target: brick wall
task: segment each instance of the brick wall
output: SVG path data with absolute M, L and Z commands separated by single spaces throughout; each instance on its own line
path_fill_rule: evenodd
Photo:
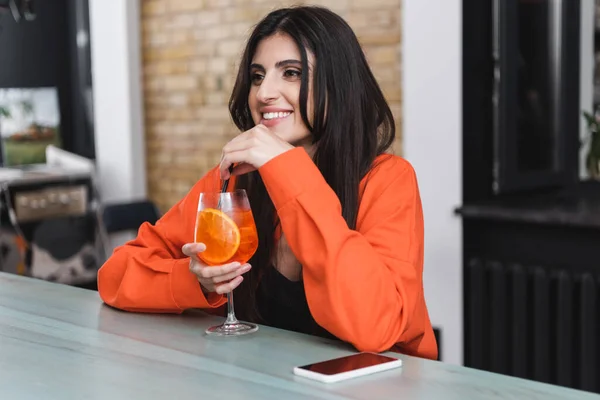
M 400 0 L 327 0 L 311 1 L 239 0 L 142 0 L 142 33 L 147 165 L 149 195 L 163 211 L 178 201 L 203 174 L 218 163 L 222 146 L 237 133 L 228 113 L 227 103 L 234 80 L 235 70 L 245 41 L 253 26 L 267 13 L 275 7 L 296 4 L 320 4 L 334 10 L 347 20 L 361 41 L 373 71 L 384 91 L 396 118 L 398 133 L 400 139 L 401 99 L 400 42 Z M 393 147 L 397 154 L 401 153 L 400 140 Z

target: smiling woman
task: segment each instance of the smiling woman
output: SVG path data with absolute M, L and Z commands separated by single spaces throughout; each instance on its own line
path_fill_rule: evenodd
M 141 312 L 181 312 L 189 308 L 201 308 L 220 314 L 228 293 L 236 287 L 237 313 L 243 319 L 306 333 L 338 338 L 361 350 L 378 351 L 393 350 L 433 359 L 438 353 L 423 294 L 423 216 L 415 172 L 406 160 L 386 153 L 395 138 L 394 118 L 365 58 L 357 38 L 346 22 L 336 14 L 322 7 L 294 7 L 272 11 L 254 28 L 244 51 L 228 108 L 240 134 L 224 146 L 220 165 L 203 177 L 188 194 L 153 226 L 145 223 L 134 240 L 117 249 L 99 272 L 99 292 L 105 302 L 120 309 Z M 259 248 L 247 264 L 231 263 L 220 266 L 206 266 L 197 255 L 206 250 L 206 243 L 194 243 L 194 225 L 200 193 L 220 190 L 222 179 L 231 179 L 230 190 L 243 189 L 247 192 L 258 232 Z
M 301 145 L 307 149 L 312 148 L 312 140 L 310 131 L 302 119 L 299 105 L 301 82 L 303 72 L 300 51 L 291 37 L 285 34 L 276 34 L 261 41 L 258 45 L 252 61 L 250 73 L 252 82 L 248 102 L 251 112 L 253 121 L 258 124 L 262 124 L 269 128 L 282 139 L 296 146 Z M 312 99 L 309 95 L 307 103 L 308 115 L 311 115 L 312 105 Z M 309 58 L 309 65 L 313 64 L 312 53 Z M 305 72 L 311 78 L 310 66 Z

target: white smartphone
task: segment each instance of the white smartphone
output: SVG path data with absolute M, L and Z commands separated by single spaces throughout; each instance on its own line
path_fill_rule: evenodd
M 336 382 L 361 376 L 372 374 L 378 372 L 400 367 L 402 366 L 402 360 L 374 353 L 366 352 L 351 355 L 297 367 L 294 367 L 293 371 L 295 375 L 327 383 Z

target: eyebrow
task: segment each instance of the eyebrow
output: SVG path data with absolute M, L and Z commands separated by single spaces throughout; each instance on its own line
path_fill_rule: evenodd
M 293 59 L 288 59 L 286 60 L 278 61 L 275 65 L 276 68 L 280 68 L 292 65 L 297 66 L 301 66 L 301 61 Z M 250 65 L 251 69 L 258 69 L 264 71 L 265 69 L 263 65 L 254 63 Z

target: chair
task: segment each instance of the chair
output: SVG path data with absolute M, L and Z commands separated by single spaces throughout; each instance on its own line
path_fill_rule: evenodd
M 101 214 L 104 231 L 108 234 L 127 231 L 137 231 L 144 222 L 155 224 L 160 217 L 160 213 L 154 203 L 148 200 L 143 200 L 126 203 L 120 203 L 104 205 Z
M 98 217 L 99 231 L 99 235 L 102 245 L 104 260 L 106 260 L 115 248 L 123 244 L 128 240 L 133 239 L 132 234 L 136 234 L 141 225 L 145 222 L 155 224 L 160 217 L 160 213 L 154 203 L 148 200 L 140 200 L 126 203 L 118 203 L 106 204 L 101 207 Z

